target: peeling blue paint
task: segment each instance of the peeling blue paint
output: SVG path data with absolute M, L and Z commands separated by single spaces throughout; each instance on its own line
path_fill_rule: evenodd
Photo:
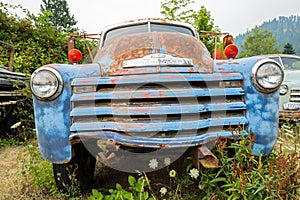
M 227 62 L 221 61 L 216 61 L 215 66 L 215 70 L 218 72 L 241 72 L 244 78 L 245 84 L 245 97 L 247 108 L 246 115 L 249 120 L 248 132 L 252 131 L 256 136 L 256 140 L 253 149 L 255 154 L 257 155 L 261 153 L 265 154 L 269 154 L 272 150 L 277 138 L 278 133 L 279 105 L 279 90 L 273 93 L 267 94 L 257 91 L 251 80 L 251 70 L 255 63 L 264 58 L 261 57 L 253 57 L 251 58 L 242 59 L 227 61 Z
M 76 65 L 49 65 L 47 66 L 52 67 L 59 71 L 63 78 L 64 82 L 64 88 L 61 94 L 58 98 L 54 100 L 49 102 L 41 101 L 37 99 L 33 96 L 35 123 L 39 147 L 43 157 L 47 160 L 51 162 L 57 163 L 61 163 L 68 162 L 72 157 L 72 152 L 70 143 L 69 138 L 70 133 L 69 129 L 71 125 L 70 116 L 70 106 L 71 89 L 70 85 L 71 81 L 74 77 L 80 76 L 84 76 L 99 75 L 99 65 L 90 65 L 79 67 L 74 66 Z

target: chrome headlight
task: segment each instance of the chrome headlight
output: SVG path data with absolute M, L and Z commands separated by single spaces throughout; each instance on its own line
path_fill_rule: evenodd
M 284 84 L 283 83 L 280 87 L 280 95 L 285 95 L 288 91 L 288 86 Z
M 252 79 L 256 88 L 257 88 L 260 92 L 269 93 L 273 92 L 279 88 L 283 81 L 284 75 L 283 69 L 281 67 L 276 61 L 269 59 L 265 59 L 256 63 L 252 69 Z
M 63 81 L 62 77 L 60 73 L 54 69 L 49 67 L 41 67 L 34 72 L 31 77 L 30 83 L 30 87 L 32 92 L 38 99 L 43 100 L 52 100 L 59 96 L 62 90 L 63 86 Z

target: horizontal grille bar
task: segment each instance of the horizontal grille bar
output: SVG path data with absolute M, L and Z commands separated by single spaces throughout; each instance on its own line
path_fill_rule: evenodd
M 122 84 L 140 84 L 152 82 L 153 83 L 165 83 L 180 82 L 184 82 L 215 81 L 222 81 L 239 80 L 243 80 L 242 74 L 236 73 L 229 73 L 207 74 L 201 74 L 198 73 L 194 74 L 158 74 L 154 76 L 146 74 L 147 75 L 142 75 L 120 76 L 104 77 L 98 78 L 100 77 L 78 78 L 74 79 L 71 86 L 94 85 L 104 85 L 115 84 L 117 85 Z
M 160 122 L 155 122 L 141 123 L 137 122 L 133 123 L 115 122 L 93 122 L 79 123 L 75 123 L 71 126 L 70 131 L 82 131 L 111 130 L 120 132 L 124 132 L 128 134 L 140 133 L 149 132 L 157 132 L 164 131 L 162 132 L 172 131 L 176 131 L 180 130 L 183 131 L 199 129 L 207 128 L 217 126 L 229 125 L 248 124 L 248 120 L 244 117 L 230 117 L 226 118 L 209 119 L 185 121 L 181 120 L 182 121 Z
M 194 105 L 186 104 L 188 105 L 180 104 L 156 104 L 149 106 L 125 106 L 127 105 L 119 106 L 110 106 L 88 107 L 75 107 L 72 111 L 70 115 L 73 117 L 85 116 L 98 115 L 131 115 L 129 116 L 136 115 L 164 115 L 169 114 L 167 115 L 184 114 L 196 113 L 213 112 L 217 111 L 236 110 L 242 110 L 246 109 L 245 103 L 241 102 L 235 102 L 231 103 L 219 103 L 215 104 L 211 103 Z
M 79 137 L 84 140 L 85 139 L 112 139 L 116 140 L 116 143 L 126 146 L 140 147 L 155 148 L 166 147 L 164 148 L 173 147 L 184 147 L 197 146 L 206 142 L 215 140 L 219 137 L 229 137 L 233 136 L 232 132 L 228 131 L 220 131 L 222 132 L 216 131 L 208 132 L 207 134 L 199 135 L 194 134 L 192 135 L 187 135 L 175 137 L 166 137 L 162 138 L 148 137 L 140 137 L 136 136 L 134 137 L 130 137 L 126 135 L 122 135 L 115 132 L 109 131 L 94 131 L 92 132 L 77 133 L 69 135 L 70 141 L 74 138 Z
M 128 90 L 129 91 L 124 90 L 120 91 L 116 90 L 111 92 L 102 92 L 90 93 L 74 94 L 71 99 L 71 101 L 79 101 L 102 100 L 111 100 L 109 99 L 115 100 L 128 99 L 161 98 L 174 98 L 197 97 L 208 97 L 219 96 L 240 95 L 244 95 L 244 90 L 241 88 L 220 88 L 204 89 L 200 89 L 175 89 L 167 90 L 169 89 L 161 90 L 153 90 L 149 89 L 145 90 L 134 90 L 136 91 Z

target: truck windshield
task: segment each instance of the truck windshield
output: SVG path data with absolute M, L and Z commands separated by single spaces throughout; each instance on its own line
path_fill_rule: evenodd
M 300 59 L 298 58 L 291 58 L 287 57 L 283 57 L 281 58 L 285 69 L 295 70 L 299 70 L 300 68 Z
M 144 24 L 138 24 L 130 26 L 119 27 L 115 29 L 113 29 L 106 33 L 103 45 L 104 44 L 115 39 L 119 38 L 119 37 L 138 33 L 149 32 L 177 32 L 186 34 L 194 36 L 194 34 L 192 30 L 187 27 L 165 24 L 151 23 L 150 26 L 148 22 Z

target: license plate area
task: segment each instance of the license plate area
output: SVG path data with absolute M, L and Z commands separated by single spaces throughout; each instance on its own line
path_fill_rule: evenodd
M 294 102 L 287 102 L 289 103 L 284 103 L 283 106 L 284 109 L 289 110 L 299 110 L 300 108 L 300 103 Z

